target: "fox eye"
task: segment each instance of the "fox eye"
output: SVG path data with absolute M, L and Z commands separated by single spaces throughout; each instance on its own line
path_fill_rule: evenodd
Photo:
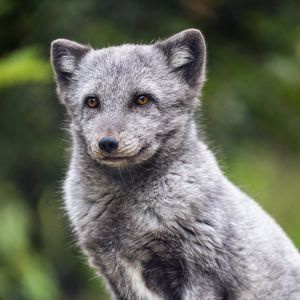
M 150 96 L 146 95 L 139 95 L 134 99 L 134 103 L 138 106 L 145 106 L 149 104 L 152 100 Z
M 85 98 L 85 102 L 86 106 L 92 109 L 98 108 L 100 104 L 99 99 L 95 96 L 88 96 Z

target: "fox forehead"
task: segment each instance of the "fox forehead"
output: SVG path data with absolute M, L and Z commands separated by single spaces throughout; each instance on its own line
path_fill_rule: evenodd
M 123 45 L 100 49 L 89 52 L 82 60 L 79 66 L 80 66 L 81 71 L 93 72 L 95 75 L 104 73 L 111 76 L 129 75 L 134 74 L 138 79 L 143 73 L 152 72 L 157 69 L 161 72 L 162 70 L 167 69 L 167 65 L 163 56 L 159 51 L 151 46 L 145 45 L 132 45 Z
M 92 51 L 82 59 L 74 76 L 76 85 L 74 88 L 78 90 L 82 96 L 89 94 L 96 94 L 101 93 L 101 97 L 106 98 L 110 98 L 116 96 L 122 97 L 135 93 L 151 93 L 158 98 L 162 97 L 167 93 L 171 93 L 174 88 L 174 84 L 178 78 L 167 68 L 167 64 L 162 54 L 156 49 L 150 46 L 138 45 L 124 45 L 120 46 L 112 47 Z

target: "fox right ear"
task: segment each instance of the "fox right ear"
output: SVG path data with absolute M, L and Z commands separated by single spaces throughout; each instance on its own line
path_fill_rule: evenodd
M 92 48 L 89 46 L 82 45 L 73 41 L 65 39 L 58 39 L 53 41 L 51 45 L 51 62 L 56 75 L 57 83 L 60 87 L 64 87 L 68 86 L 74 72 L 80 61 Z
M 204 37 L 200 31 L 196 29 L 189 29 L 178 33 L 172 36 L 165 40 L 157 42 L 155 45 L 162 51 L 167 59 L 168 64 L 171 69 L 185 79 L 188 84 L 193 88 L 198 88 L 202 86 L 205 79 L 206 53 L 206 49 Z

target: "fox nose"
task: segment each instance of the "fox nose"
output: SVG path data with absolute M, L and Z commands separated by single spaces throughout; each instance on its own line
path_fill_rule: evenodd
M 110 153 L 118 148 L 118 144 L 119 144 L 115 137 L 111 136 L 106 136 L 102 138 L 101 138 L 98 144 L 99 148 L 104 151 L 108 153 Z

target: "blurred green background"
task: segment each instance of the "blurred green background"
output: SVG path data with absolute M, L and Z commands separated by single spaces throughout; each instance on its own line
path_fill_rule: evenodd
M 67 0 L 63 1 L 13 0 L 0 0 L 0 221 L 0 300 L 58 300 L 62 299 L 83 300 L 109 299 L 94 273 L 86 265 L 85 259 L 77 249 L 63 212 L 60 191 L 60 187 L 67 164 L 66 135 L 62 129 L 64 125 L 64 108 L 59 105 L 55 95 L 55 88 L 49 60 L 49 47 L 51 40 L 61 37 L 72 39 L 98 47 L 127 42 L 147 43 L 157 38 L 161 38 L 190 27 L 200 28 L 206 37 L 208 46 L 208 81 L 204 89 L 202 109 L 197 117 L 205 132 L 207 140 L 219 159 L 226 174 L 243 189 L 256 198 L 269 213 L 276 218 L 300 249 L 300 21 L 300 1 L 222 0 L 164 0 L 122 0 Z

